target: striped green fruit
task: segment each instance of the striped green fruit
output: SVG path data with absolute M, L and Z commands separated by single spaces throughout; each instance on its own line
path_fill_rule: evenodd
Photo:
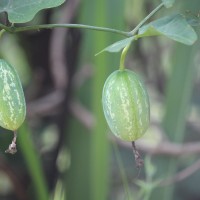
M 104 114 L 107 122 L 111 130 L 115 135 L 123 140 L 128 141 L 134 141 L 138 139 L 143 136 L 149 125 L 150 119 L 150 108 L 148 95 L 146 90 L 143 84 L 137 75 L 133 72 L 129 70 L 117 70 L 110 75 L 106 81 L 103 89 L 102 100 Z
M 4 60 L 0 58 L 0 126 L 6 129 L 11 130 L 13 131 L 18 129 L 24 121 L 26 113 L 26 108 L 24 95 L 21 84 L 20 80 L 17 73 L 14 68 L 10 65 Z

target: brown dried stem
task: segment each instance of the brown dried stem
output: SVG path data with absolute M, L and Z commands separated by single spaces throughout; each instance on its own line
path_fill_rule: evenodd
M 52 32 L 50 43 L 50 68 L 52 75 L 54 83 L 56 89 L 62 89 L 66 88 L 69 80 L 69 76 L 67 63 L 66 52 L 66 43 L 65 43 L 68 32 L 69 29 L 63 28 L 54 29 Z M 71 0 L 66 3 L 61 11 L 61 16 L 58 22 L 56 23 L 69 23 L 73 20 L 77 10 L 79 6 L 80 0 Z
M 14 136 L 12 142 L 9 146 L 7 150 L 6 149 L 5 153 L 15 154 L 17 151 L 16 143 L 17 137 L 17 131 L 15 131 L 13 132 Z
M 135 159 L 137 169 L 141 169 L 139 168 L 143 167 L 144 162 L 143 161 L 143 160 L 140 155 L 139 151 L 137 149 L 134 141 L 131 142 L 132 146 L 133 152 Z

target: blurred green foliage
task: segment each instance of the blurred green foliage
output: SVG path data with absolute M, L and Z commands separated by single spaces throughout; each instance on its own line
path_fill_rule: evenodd
M 27 120 L 24 125 L 19 131 L 18 144 L 18 153 L 13 156 L 1 153 L 0 158 L 0 199 L 43 200 L 120 200 L 161 199 L 166 200 L 179 199 L 183 200 L 200 198 L 199 183 L 200 173 L 196 172 L 182 181 L 162 187 L 161 182 L 175 176 L 177 172 L 191 165 L 198 159 L 198 155 L 185 155 L 178 157 L 162 155 L 149 155 L 147 151 L 142 153 L 146 164 L 141 170 L 139 177 L 134 161 L 132 150 L 126 144 L 116 143 L 106 124 L 102 111 L 101 100 L 102 87 L 108 75 L 119 67 L 120 53 L 110 54 L 104 52 L 97 56 L 93 56 L 107 46 L 123 38 L 114 34 L 84 30 L 71 29 L 66 33 L 64 55 L 69 77 L 68 88 L 63 92 L 66 96 L 63 104 L 61 95 L 57 94 L 56 98 L 47 95 L 54 92 L 55 88 L 51 69 L 50 46 L 53 30 L 48 30 L 37 32 L 30 32 L 13 35 L 5 34 L 0 41 L 0 55 L 17 68 L 23 83 L 27 100 L 28 114 Z M 138 141 L 138 145 L 152 148 L 166 140 L 179 144 L 200 140 L 199 118 L 200 114 L 200 95 L 199 40 L 191 47 L 182 45 L 163 37 L 155 38 L 145 38 L 137 41 L 133 44 L 126 61 L 126 66 L 142 76 L 146 84 L 149 93 L 151 105 L 151 115 L 152 123 L 144 138 Z M 104 0 L 98 1 L 86 0 L 79 2 L 76 13 L 71 13 L 73 17 L 72 22 L 115 28 L 121 30 L 130 30 L 152 10 L 161 1 L 135 0 Z M 200 8 L 199 0 L 177 0 L 174 7 L 168 10 L 164 9 L 157 14 L 152 19 L 179 11 L 188 15 L 198 15 Z M 39 20 L 45 23 L 56 22 L 63 13 L 64 6 L 53 10 L 43 11 Z M 1 151 L 6 149 L 12 137 L 10 132 L 0 129 L 0 145 Z M 79 103 L 82 107 L 77 107 L 71 102 Z M 196 27 L 197 32 L 199 36 L 198 26 Z M 55 105 L 49 108 L 48 105 Z

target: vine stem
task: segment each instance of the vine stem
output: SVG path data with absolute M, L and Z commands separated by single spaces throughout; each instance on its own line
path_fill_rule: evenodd
M 143 24 L 144 26 L 144 23 L 148 20 L 158 11 L 164 6 L 164 3 L 162 3 L 160 4 L 143 19 L 133 30 L 129 32 L 132 36 L 136 34 L 136 33 Z
M 27 31 L 36 30 L 38 31 L 42 29 L 62 28 L 75 28 L 86 29 L 99 31 L 115 33 L 126 37 L 130 37 L 132 35 L 128 32 L 127 32 L 115 29 L 104 27 L 93 26 L 81 24 L 51 24 L 35 25 L 31 26 L 19 27 L 12 26 L 8 27 L 2 24 L 0 24 L 0 28 L 4 29 L 9 32 L 11 33 L 15 33 Z
M 81 24 L 49 24 L 37 25 L 21 27 L 15 27 L 13 23 L 12 26 L 9 27 L 2 24 L 0 24 L 0 28 L 6 30 L 7 32 L 14 33 L 22 32 L 27 31 L 36 30 L 38 31 L 42 29 L 62 28 L 74 28 L 85 29 L 94 30 L 98 31 L 109 32 L 121 35 L 126 37 L 130 37 L 134 35 L 143 24 L 160 9 L 165 4 L 161 3 L 160 5 L 156 7 L 153 11 L 142 20 L 132 31 L 128 32 L 110 28 L 104 27 L 93 26 Z
M 128 33 L 133 36 L 134 36 L 142 25 L 144 25 L 144 23 L 158 11 L 164 6 L 164 3 L 161 3 L 161 4 L 157 6 L 154 10 L 141 21 L 133 30 Z M 124 64 L 127 53 L 131 44 L 130 42 L 123 50 L 121 56 L 120 61 L 120 65 L 119 70 L 124 70 L 125 68 Z M 134 39 L 136 40 L 137 39 L 136 35 Z

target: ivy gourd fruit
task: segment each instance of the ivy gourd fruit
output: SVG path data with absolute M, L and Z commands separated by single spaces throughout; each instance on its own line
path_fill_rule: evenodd
M 150 119 L 150 111 L 149 98 L 146 90 L 143 84 L 138 75 L 133 72 L 129 70 L 125 69 L 126 70 L 118 70 L 112 73 L 107 79 L 104 85 L 102 97 L 102 101 L 104 114 L 107 122 L 111 130 L 115 135 L 123 140 L 128 141 L 134 141 L 138 139 L 143 136 L 147 129 L 149 125 Z
M 24 121 L 26 113 L 26 107 L 24 95 L 21 83 L 18 75 L 15 69 L 3 59 L 0 59 L 0 126 L 6 129 L 14 131 L 18 129 Z

